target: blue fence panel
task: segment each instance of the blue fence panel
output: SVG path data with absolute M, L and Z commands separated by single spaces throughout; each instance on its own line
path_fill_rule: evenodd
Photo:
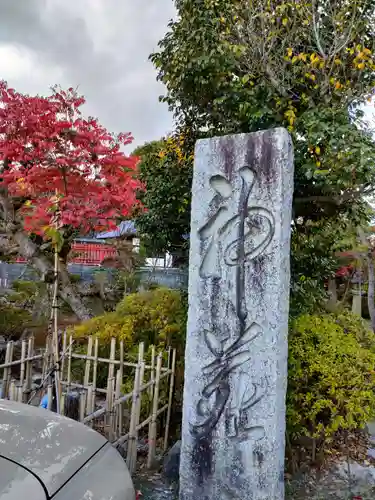
M 164 268 L 154 268 L 142 267 L 137 272 L 140 276 L 141 283 L 146 284 L 153 283 L 170 288 L 179 289 L 187 289 L 188 283 L 188 273 L 186 269 Z M 30 266 L 24 263 L 10 263 L 0 262 L 0 287 L 10 287 L 15 280 L 36 281 L 40 280 L 38 273 Z M 70 274 L 79 275 L 82 281 L 88 283 L 94 283 L 96 274 L 106 272 L 108 283 L 114 280 L 118 271 L 114 269 L 106 269 L 99 266 L 89 266 L 76 264 L 72 264 L 68 266 Z

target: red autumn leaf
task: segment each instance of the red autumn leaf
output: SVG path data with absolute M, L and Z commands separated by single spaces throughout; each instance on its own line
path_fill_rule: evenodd
M 56 202 L 55 194 L 58 194 L 60 214 L 59 221 L 61 225 L 70 225 L 80 229 L 83 233 L 100 228 L 113 227 L 120 218 L 129 216 L 136 202 L 136 191 L 140 186 L 135 177 L 137 159 L 127 156 L 121 151 L 123 146 L 129 144 L 132 140 L 131 134 L 110 134 L 96 119 L 90 118 L 86 120 L 82 118 L 80 108 L 85 101 L 72 87 L 66 91 L 54 88 L 52 95 L 45 97 L 24 95 L 9 88 L 5 82 L 0 82 L 0 160 L 3 166 L 0 181 L 0 186 L 6 187 L 10 195 L 18 198 L 24 198 L 26 203 L 23 208 L 25 229 L 39 234 L 44 233 L 42 228 L 53 223 L 55 214 L 54 209 Z

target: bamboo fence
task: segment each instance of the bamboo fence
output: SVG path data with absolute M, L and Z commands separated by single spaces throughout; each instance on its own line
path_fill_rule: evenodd
M 126 461 L 131 474 L 136 470 L 139 440 L 143 439 L 148 445 L 147 467 L 152 468 L 155 462 L 158 440 L 163 441 L 161 446 L 165 452 L 168 445 L 176 363 L 176 350 L 159 352 L 153 347 L 148 351 L 147 362 L 143 343 L 139 344 L 137 362 L 127 361 L 123 343 L 111 338 L 109 358 L 99 357 L 100 347 L 98 338 L 89 337 L 85 345 L 76 346 L 72 337 L 64 333 L 62 340 L 58 369 L 61 399 L 56 406 L 61 414 L 69 416 L 69 406 L 73 396 L 78 406 L 78 414 L 76 419 L 102 433 L 117 448 L 121 446 L 126 452 Z M 51 338 L 47 339 L 46 347 L 38 350 L 34 345 L 34 340 L 31 336 L 17 347 L 13 341 L 7 344 L 4 363 L 0 365 L 0 397 L 24 403 L 38 405 L 44 394 L 48 394 L 48 408 L 51 409 L 53 390 L 51 373 L 49 372 L 51 351 L 54 347 Z M 163 436 L 157 436 L 159 421 L 163 414 Z M 36 388 L 32 381 L 38 372 L 41 382 Z M 126 392 L 124 382 L 133 382 L 133 389 Z M 106 382 L 99 381 L 99 371 L 103 376 L 103 369 L 106 373 Z M 79 375 L 75 368 L 79 365 Z

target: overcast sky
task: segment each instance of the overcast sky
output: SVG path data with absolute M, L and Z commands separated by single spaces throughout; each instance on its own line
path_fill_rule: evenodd
M 135 139 L 134 146 L 160 137 L 172 130 L 172 118 L 165 105 L 158 102 L 158 97 L 165 90 L 156 81 L 156 73 L 148 58 L 167 29 L 167 23 L 174 14 L 173 0 L 0 0 L 0 77 L 21 92 L 47 94 L 51 85 L 60 84 L 64 87 L 77 86 L 87 99 L 85 113 L 95 116 L 112 132 L 132 132 Z M 367 109 L 368 116 L 374 124 L 374 107 L 370 105 Z
M 4 79 L 18 91 L 33 94 L 47 94 L 51 85 L 58 84 L 64 87 L 79 86 L 80 91 L 86 98 L 85 113 L 97 117 L 112 132 L 132 132 L 135 139 L 134 145 L 159 138 L 172 129 L 172 118 L 165 105 L 158 102 L 158 96 L 163 93 L 163 87 L 156 82 L 156 73 L 147 56 L 157 47 L 157 43 L 167 30 L 167 24 L 174 14 L 173 0 L 0 0 L 0 79 Z

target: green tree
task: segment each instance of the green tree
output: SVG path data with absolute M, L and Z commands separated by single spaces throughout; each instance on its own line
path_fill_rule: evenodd
M 138 197 L 145 209 L 138 212 L 135 220 L 138 230 L 143 237 L 147 249 L 155 256 L 171 252 L 175 266 L 184 264 L 187 258 L 188 242 L 186 236 L 190 230 L 190 196 L 192 172 L 192 156 L 186 155 L 184 151 L 185 145 L 182 137 L 177 136 L 148 143 L 136 149 L 133 154 L 140 157 L 139 167 L 139 177 L 145 188 L 138 193 Z
M 224 0 L 177 0 L 176 4 L 178 12 L 177 20 L 169 23 L 169 31 L 159 44 L 159 50 L 150 57 L 159 72 L 159 79 L 166 85 L 167 93 L 163 99 L 174 110 L 177 123 L 195 137 L 254 131 L 277 126 L 287 127 L 292 135 L 295 149 L 295 195 L 293 211 L 292 262 L 292 295 L 310 305 L 313 295 L 318 300 L 323 291 L 322 283 L 334 273 L 335 260 L 331 248 L 332 239 L 342 235 L 348 222 L 357 226 L 366 219 L 367 207 L 364 197 L 372 192 L 375 179 L 375 148 L 371 132 L 365 122 L 362 105 L 371 98 L 375 79 L 374 46 L 374 1 L 322 0 L 285 2 Z

